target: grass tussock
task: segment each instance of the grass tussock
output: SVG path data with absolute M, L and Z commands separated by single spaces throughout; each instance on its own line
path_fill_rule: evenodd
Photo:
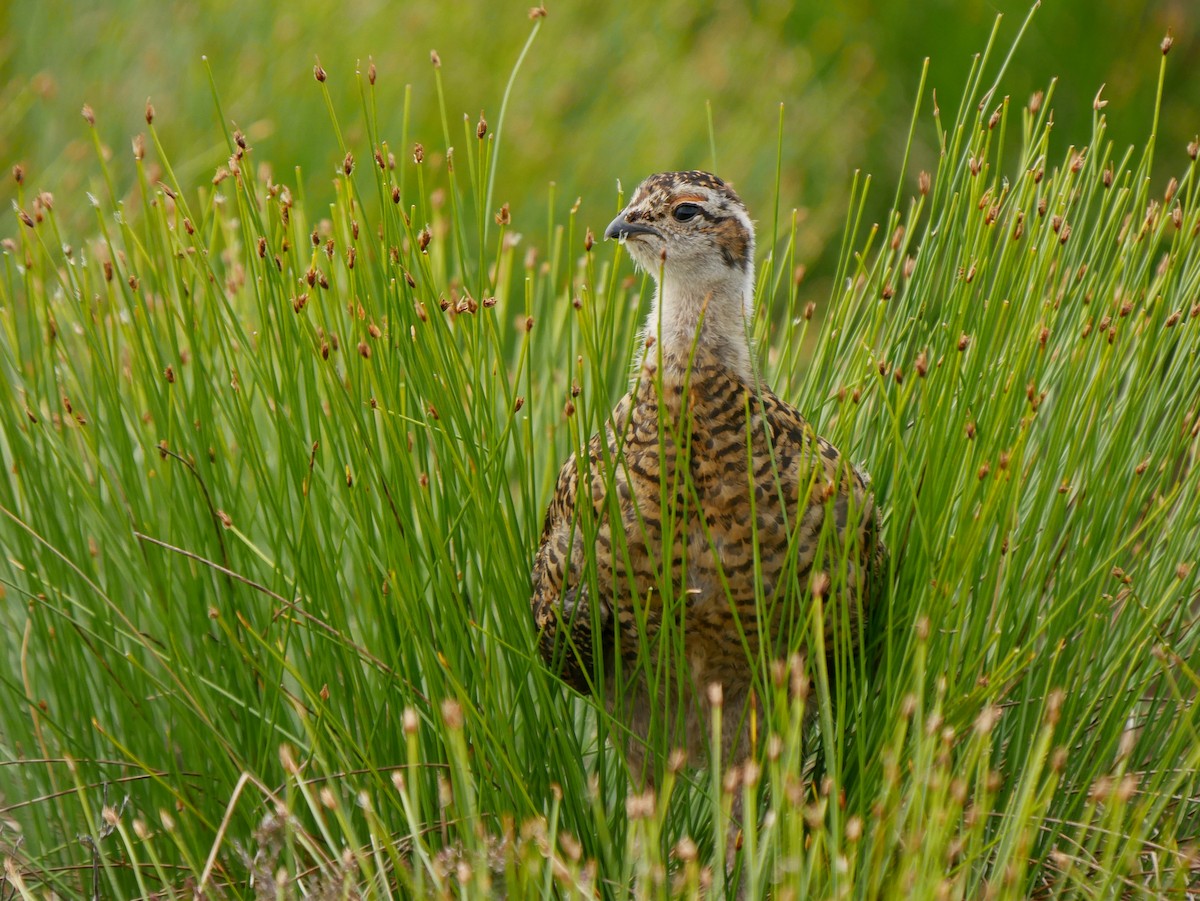
M 96 161 L 91 235 L 60 233 L 60 198 L 17 179 L 17 215 L 0 259 L 0 578 L 3 589 L 0 688 L 0 897 L 206 897 L 693 896 L 725 888 L 721 826 L 740 792 L 749 811 L 736 875 L 750 896 L 1083 897 L 1187 895 L 1200 881 L 1200 739 L 1197 720 L 1200 511 L 1200 209 L 1194 148 L 1156 148 L 1157 109 L 1141 148 L 1113 148 L 1099 102 L 1090 133 L 1059 138 L 1051 122 L 1052 85 L 1024 106 L 1010 99 L 990 44 L 953 105 L 915 110 L 911 129 L 933 129 L 942 151 L 936 171 L 897 174 L 892 217 L 876 224 L 860 216 L 870 179 L 857 180 L 833 296 L 816 299 L 799 282 L 790 197 L 748 197 L 762 232 L 755 327 L 767 380 L 875 478 L 892 559 L 867 654 L 843 653 L 835 675 L 812 663 L 759 661 L 767 706 L 753 765 L 701 773 L 664 754 L 657 793 L 631 792 L 599 705 L 569 694 L 539 661 L 528 614 L 530 558 L 559 462 L 599 429 L 626 385 L 648 287 L 553 193 L 544 214 L 510 212 L 493 166 L 504 119 L 442 116 L 442 134 L 380 133 L 370 72 L 359 73 L 365 143 L 346 145 L 336 119 L 320 134 L 336 163 L 336 201 L 325 210 L 307 207 L 298 173 L 276 173 L 235 130 L 210 182 L 179 182 L 149 110 L 129 158 Z M 112 166 L 133 166 L 135 192 L 116 196 Z M 805 729 L 804 698 L 819 708 L 818 727 Z

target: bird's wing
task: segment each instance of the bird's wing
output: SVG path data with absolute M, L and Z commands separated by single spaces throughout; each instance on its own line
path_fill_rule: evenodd
M 531 604 L 535 625 L 539 633 L 539 648 L 546 661 L 571 687 L 587 692 L 596 676 L 595 665 L 597 652 L 603 660 L 612 659 L 608 649 L 614 639 L 609 629 L 594 631 L 594 625 L 604 625 L 612 615 L 609 597 L 599 597 L 594 604 L 585 574 L 586 556 L 585 529 L 578 504 L 580 479 L 590 480 L 591 515 L 598 531 L 606 529 L 606 484 L 603 476 L 606 456 L 611 463 L 617 451 L 616 435 L 623 426 L 631 402 L 626 397 L 614 411 L 608 434 L 593 436 L 589 444 L 587 471 L 581 473 L 578 458 L 573 454 L 561 468 L 553 496 L 548 506 L 538 549 L 533 563 Z M 606 566 L 597 566 L 598 579 L 611 570 Z M 609 593 L 607 586 L 599 584 L 595 587 L 603 596 Z

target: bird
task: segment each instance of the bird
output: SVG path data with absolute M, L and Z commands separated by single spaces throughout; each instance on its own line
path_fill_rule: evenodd
M 623 725 L 625 758 L 631 778 L 643 786 L 654 783 L 650 735 L 656 729 L 697 763 L 710 759 L 712 708 L 721 704 L 720 759 L 736 763 L 751 753 L 747 709 L 753 705 L 757 654 L 784 655 L 796 624 L 807 621 L 819 596 L 826 613 L 820 626 L 828 654 L 837 642 L 859 642 L 886 554 L 870 478 L 816 432 L 800 413 L 773 393 L 756 368 L 749 326 L 753 315 L 755 231 L 746 206 L 731 186 L 713 174 L 695 170 L 663 172 L 644 179 L 603 235 L 623 243 L 634 263 L 653 278 L 656 287 L 629 390 L 612 412 L 603 430 L 561 467 L 532 566 L 531 605 L 540 654 L 565 683 L 583 693 L 600 691 Z

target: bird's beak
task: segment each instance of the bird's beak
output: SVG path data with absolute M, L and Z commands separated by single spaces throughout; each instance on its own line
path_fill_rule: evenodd
M 626 218 L 626 211 L 622 211 L 608 226 L 603 234 L 606 239 L 616 239 L 623 240 L 633 235 L 646 234 L 663 237 L 657 229 L 639 222 L 629 222 Z

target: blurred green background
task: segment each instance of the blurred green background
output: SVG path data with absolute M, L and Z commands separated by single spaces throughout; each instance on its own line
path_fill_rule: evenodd
M 929 88 L 962 84 L 973 53 L 982 49 L 996 14 L 1005 16 L 998 52 L 1003 54 L 1029 8 L 1029 0 L 802 3 L 671 0 L 642 4 L 551 3 L 541 32 L 516 82 L 500 154 L 495 203 L 510 201 L 518 229 L 541 226 L 552 180 L 562 209 L 581 196 L 583 222 L 601 228 L 614 208 L 617 179 L 630 186 L 647 173 L 668 168 L 712 167 L 705 103 L 711 101 L 720 173 L 738 186 L 761 223 L 771 222 L 780 102 L 784 105 L 783 203 L 801 205 L 800 258 L 817 274 L 825 273 L 836 251 L 852 171 L 859 167 L 894 185 L 923 58 L 932 57 Z M 99 183 L 90 136 L 79 111 L 84 102 L 94 107 L 99 136 L 112 155 L 119 190 L 132 182 L 131 137 L 144 129 L 144 102 L 152 97 L 164 146 L 184 184 L 204 185 L 227 156 L 202 59 L 206 54 L 228 119 L 248 133 L 258 161 L 271 161 L 276 179 L 291 183 L 299 165 L 311 211 L 332 197 L 332 172 L 342 162 L 312 70 L 317 56 L 327 70 L 336 114 L 358 158 L 369 160 L 355 70 L 375 59 L 381 126 L 398 156 L 405 84 L 413 84 L 413 131 L 436 159 L 444 144 L 429 52 L 436 47 L 442 59 L 452 144 L 463 142 L 461 116 L 496 118 L 506 80 L 529 30 L 528 4 L 483 0 L 250 3 L 232 0 L 187 4 L 116 0 L 100 3 L 20 0 L 0 6 L 0 162 L 27 168 L 29 188 L 53 190 L 69 226 L 91 227 L 83 191 Z M 1177 155 L 1200 129 L 1200 8 L 1195 0 L 1048 0 L 1035 16 L 1006 80 L 1017 104 L 1061 74 L 1053 105 L 1063 144 L 1088 141 L 1093 96 L 1104 82 L 1111 136 L 1121 146 L 1144 134 L 1152 115 L 1159 41 L 1170 28 L 1175 36 L 1165 95 L 1159 154 Z M 909 180 L 934 161 L 928 97 Z M 891 189 L 874 191 L 871 213 L 877 219 L 891 200 Z M 948 121 L 959 99 L 947 90 L 937 95 Z M 0 202 L 9 209 L 15 185 L 4 177 Z M 0 221 L 0 237 L 14 234 L 18 220 Z

